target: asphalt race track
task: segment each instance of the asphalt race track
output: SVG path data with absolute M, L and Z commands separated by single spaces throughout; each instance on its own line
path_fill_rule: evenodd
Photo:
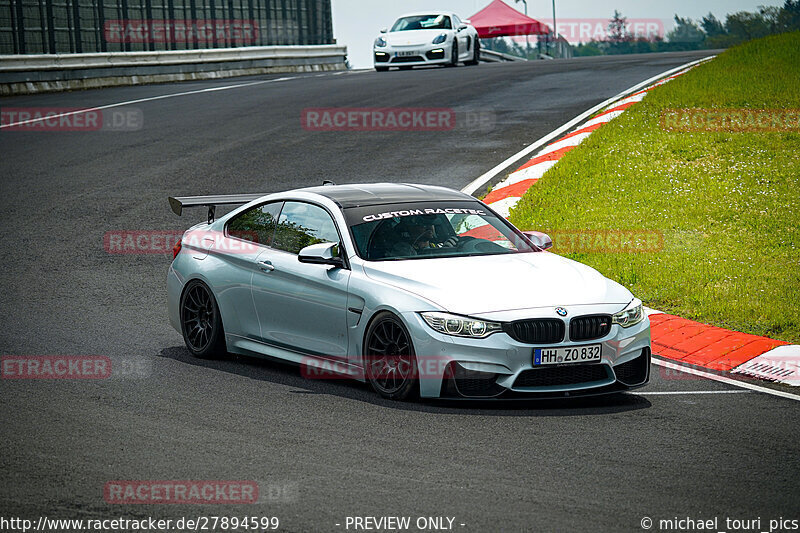
M 652 384 L 641 391 L 609 398 L 540 403 L 395 403 L 383 401 L 360 382 L 305 380 L 294 366 L 244 358 L 214 361 L 193 360 L 166 319 L 165 277 L 171 254 L 109 254 L 102 245 L 105 232 L 119 230 L 178 230 L 204 219 L 202 210 L 176 217 L 169 209 L 167 196 L 277 191 L 332 180 L 338 183 L 401 181 L 461 187 L 533 141 L 592 106 L 652 76 L 702 56 L 694 53 L 610 57 L 382 73 L 304 74 L 124 88 L 1 99 L 0 106 L 82 108 L 286 77 L 290 79 L 131 104 L 144 117 L 143 129 L 117 132 L 0 132 L 0 197 L 4 258 L 0 284 L 0 355 L 104 355 L 120 370 L 106 380 L 1 380 L 0 514 L 4 516 L 66 518 L 221 516 L 278 516 L 282 531 L 346 531 L 347 516 L 452 517 L 457 531 L 642 531 L 642 518 L 736 518 L 799 518 L 800 412 L 798 402 L 652 367 Z M 109 505 L 103 499 L 103 487 L 110 480 L 256 480 L 261 488 L 260 502 L 253 505 Z M 455 130 L 440 132 L 310 132 L 300 127 L 303 108 L 428 107 L 455 109 L 459 122 Z M 468 290 L 482 291 L 478 277 Z

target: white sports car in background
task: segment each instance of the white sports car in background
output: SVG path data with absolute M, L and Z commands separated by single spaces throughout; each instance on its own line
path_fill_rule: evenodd
M 411 14 L 400 17 L 388 31 L 384 28 L 374 42 L 374 66 L 377 71 L 385 71 L 394 66 L 405 68 L 426 65 L 440 65 L 455 66 L 460 62 L 470 65 L 478 65 L 480 53 L 480 43 L 477 31 L 468 20 L 461 20 L 456 14 L 443 12 L 427 12 L 418 14 Z

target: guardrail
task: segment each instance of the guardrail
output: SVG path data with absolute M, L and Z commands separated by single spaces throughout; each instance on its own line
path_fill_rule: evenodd
M 480 60 L 486 62 L 493 62 L 516 61 L 528 61 L 528 59 L 521 57 L 503 53 L 481 48 L 480 53 Z
M 337 45 L 313 45 L 309 46 L 271 46 L 167 51 L 29 55 L 0 55 L 0 95 L 22 94 L 114 86 L 219 78 L 270 73 L 345 70 L 346 47 Z

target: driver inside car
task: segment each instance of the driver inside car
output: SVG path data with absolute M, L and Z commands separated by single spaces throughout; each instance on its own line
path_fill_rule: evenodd
M 392 248 L 392 254 L 401 257 L 418 255 L 426 250 L 438 248 L 453 248 L 458 242 L 458 238 L 454 236 L 442 241 L 438 241 L 434 223 L 437 216 L 427 215 L 415 215 L 403 220 L 396 228 L 396 230 L 401 238 Z

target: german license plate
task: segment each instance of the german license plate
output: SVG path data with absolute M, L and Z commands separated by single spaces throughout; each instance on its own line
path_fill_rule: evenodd
M 597 362 L 601 360 L 602 346 L 601 344 L 558 348 L 538 348 L 534 349 L 533 366 L 539 366 L 565 364 Z
M 399 51 L 395 53 L 396 57 L 406 57 L 417 56 L 421 54 L 417 51 Z

